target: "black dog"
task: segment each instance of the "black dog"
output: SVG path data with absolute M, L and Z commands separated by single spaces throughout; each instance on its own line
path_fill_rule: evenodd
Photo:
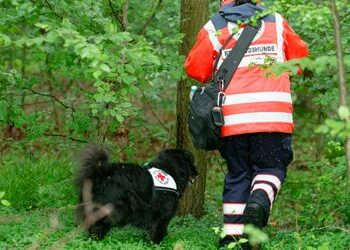
M 90 236 L 96 237 L 101 240 L 111 228 L 115 226 L 121 227 L 129 224 L 146 230 L 151 240 L 155 243 L 160 243 L 165 236 L 169 222 L 175 214 L 179 199 L 190 182 L 192 182 L 197 173 L 192 154 L 184 150 L 170 149 L 162 151 L 157 158 L 143 167 L 136 164 L 128 163 L 111 163 L 106 149 L 96 145 L 90 147 L 82 153 L 81 158 L 80 167 L 75 180 L 76 185 L 79 190 L 79 203 L 76 213 L 79 222 L 83 223 Z

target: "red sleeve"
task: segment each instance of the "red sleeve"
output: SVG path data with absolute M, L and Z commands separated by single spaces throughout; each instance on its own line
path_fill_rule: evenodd
M 203 83 L 207 82 L 211 77 L 213 68 L 213 64 L 215 57 L 218 53 L 214 49 L 212 44 L 209 38 L 208 32 L 203 28 L 199 32 L 196 43 L 187 56 L 184 67 L 188 76 L 197 80 Z
M 295 33 L 286 20 L 285 19 L 283 23 L 284 29 L 283 35 L 284 41 L 284 48 L 285 52 L 286 60 L 296 59 L 300 59 L 308 56 L 309 55 L 309 51 L 308 50 L 307 45 L 300 37 L 300 36 Z

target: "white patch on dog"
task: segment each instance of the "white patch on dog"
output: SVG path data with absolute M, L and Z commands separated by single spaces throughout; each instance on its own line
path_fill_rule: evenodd
M 177 190 L 177 186 L 175 181 L 172 176 L 162 170 L 153 167 L 153 168 L 148 169 L 148 170 L 152 177 L 153 181 L 155 187 L 164 188 L 168 189 Z

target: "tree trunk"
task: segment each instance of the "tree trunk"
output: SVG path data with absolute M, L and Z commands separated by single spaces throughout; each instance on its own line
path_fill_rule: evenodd
M 331 0 L 330 3 L 331 12 L 332 12 L 334 31 L 335 38 L 335 42 L 337 57 L 338 72 L 339 90 L 339 106 L 343 106 L 346 107 L 346 100 L 347 94 L 345 72 L 345 67 L 343 55 L 341 35 L 341 29 L 339 21 L 339 16 L 336 5 L 336 1 L 335 0 Z M 349 135 L 346 139 L 345 144 L 345 150 L 346 154 L 348 171 L 347 172 L 348 187 L 350 188 L 350 139 Z
M 177 112 L 176 135 L 176 144 L 177 148 L 186 149 L 190 151 L 194 154 L 197 168 L 199 174 L 193 186 L 187 190 L 180 202 L 178 213 L 181 215 L 187 214 L 191 214 L 196 217 L 201 216 L 203 211 L 204 196 L 206 180 L 206 155 L 204 151 L 199 151 L 195 150 L 190 138 L 187 126 L 188 112 L 189 102 L 190 80 L 186 78 L 182 78 L 178 83 L 177 88 Z M 208 12 L 209 0 L 181 0 L 181 9 L 180 32 L 185 35 L 179 49 L 179 55 L 187 55 L 194 43 L 198 32 L 208 19 Z

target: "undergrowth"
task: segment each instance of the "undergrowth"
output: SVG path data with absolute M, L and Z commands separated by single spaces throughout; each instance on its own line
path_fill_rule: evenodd
M 200 219 L 196 219 L 190 216 L 176 217 L 171 222 L 168 235 L 160 245 L 154 245 L 144 238 L 144 234 L 139 230 L 129 227 L 113 229 L 103 241 L 95 241 L 90 239 L 74 224 L 74 207 L 76 202 L 75 191 L 71 181 L 74 168 L 71 151 L 26 155 L 25 151 L 17 149 L 5 155 L 0 160 L 0 191 L 5 191 L 7 200 L 11 202 L 11 207 L 0 206 L 0 249 L 157 249 L 216 249 L 219 236 L 215 234 L 213 227 L 221 227 L 221 194 L 224 175 L 217 163 L 213 161 L 208 173 L 205 203 L 205 215 Z M 268 226 L 265 231 L 269 236 L 269 241 L 263 244 L 262 249 L 298 249 L 317 250 L 350 249 L 350 213 L 349 194 L 346 190 L 345 172 L 346 172 L 344 159 L 340 157 L 329 162 L 325 161 L 321 163 L 306 162 L 303 167 L 294 165 L 290 168 L 287 179 L 275 204 Z

